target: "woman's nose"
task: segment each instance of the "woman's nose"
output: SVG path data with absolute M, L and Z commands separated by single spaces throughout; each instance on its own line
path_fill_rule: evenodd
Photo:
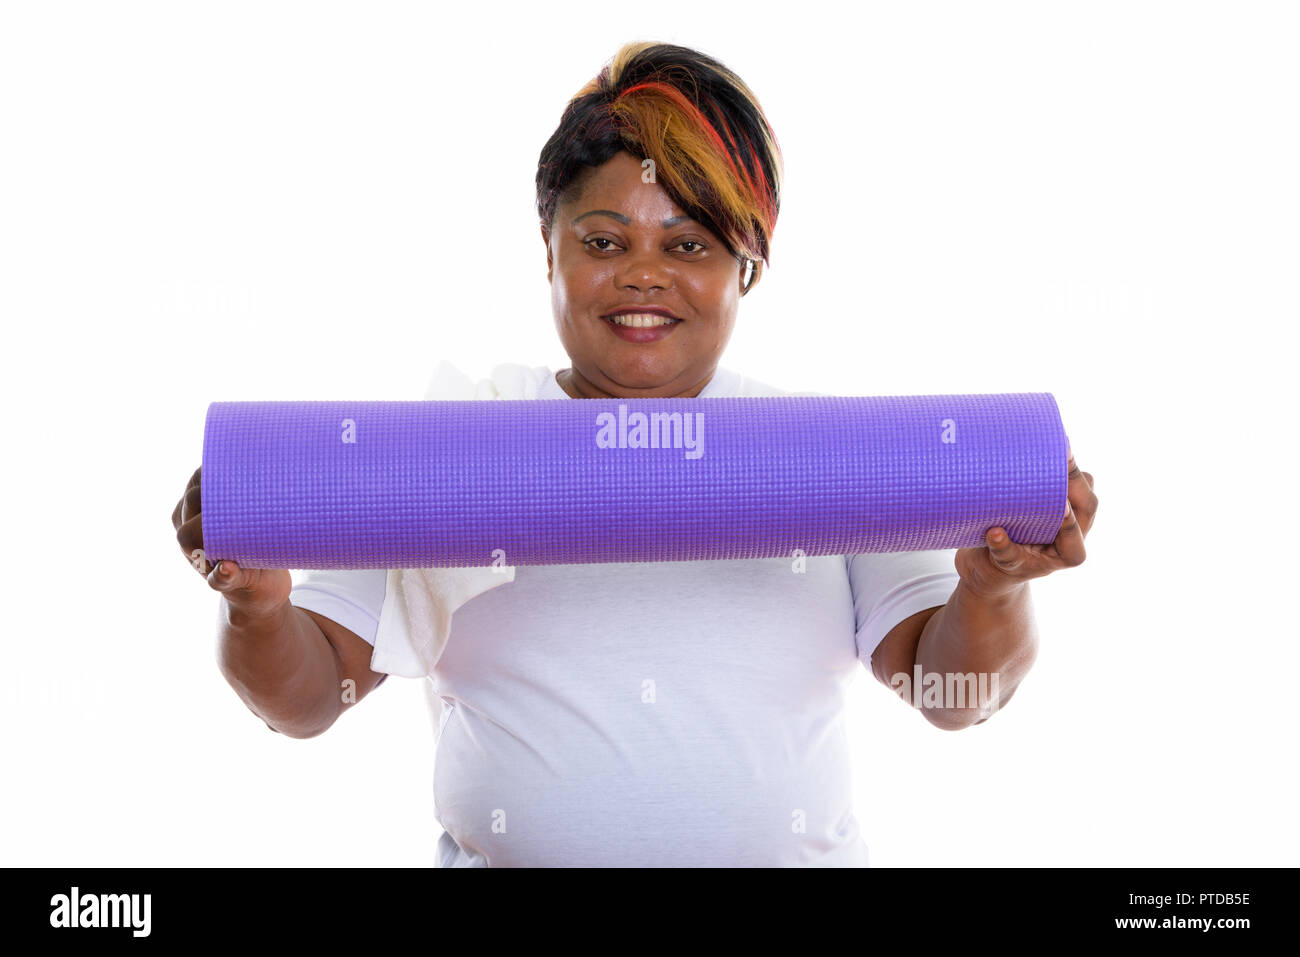
M 673 273 L 671 264 L 661 250 L 628 250 L 619 265 L 615 279 L 620 288 L 635 289 L 643 292 L 653 288 L 664 289 L 671 288 L 673 281 Z

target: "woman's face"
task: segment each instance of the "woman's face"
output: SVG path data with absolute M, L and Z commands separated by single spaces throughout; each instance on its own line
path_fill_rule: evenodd
M 558 377 L 566 392 L 575 397 L 695 397 L 711 378 L 733 331 L 740 292 L 742 266 L 715 234 L 684 214 L 659 184 L 644 182 L 641 161 L 625 151 L 588 173 L 577 200 L 559 204 L 549 234 L 543 227 L 555 323 L 573 370 Z M 632 322 L 645 323 L 648 309 L 673 318 L 669 325 L 634 327 L 616 325 L 610 317 L 614 314 L 643 315 Z

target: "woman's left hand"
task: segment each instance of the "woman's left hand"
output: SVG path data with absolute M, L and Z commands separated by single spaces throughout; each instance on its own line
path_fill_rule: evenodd
M 1078 469 L 1071 450 L 1067 462 L 1068 476 L 1067 510 L 1062 524 L 1053 542 L 1047 545 L 1024 545 L 1013 542 L 1002 527 L 996 526 L 986 532 L 987 546 L 957 549 L 955 564 L 963 583 L 980 596 L 997 597 L 1012 591 L 1028 580 L 1049 574 L 1060 569 L 1081 565 L 1086 557 L 1084 539 L 1092 525 L 1099 501 L 1093 490 L 1093 475 Z

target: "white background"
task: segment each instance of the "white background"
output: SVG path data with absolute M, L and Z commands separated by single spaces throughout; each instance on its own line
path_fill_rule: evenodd
M 1011 705 L 980 728 L 940 733 L 862 671 L 851 696 L 859 816 L 876 865 L 1296 865 L 1295 403 L 1292 382 L 1300 257 L 1299 32 L 1293 7 L 1260 3 L 919 3 L 820 7 L 806 3 L 508 7 L 419 4 L 6 4 L 0 17 L 0 301 L 3 318 L 4 635 L 0 703 L 0 863 L 34 865 L 432 864 L 438 829 L 432 817 L 432 730 L 420 682 L 393 678 L 323 736 L 302 742 L 272 734 L 228 689 L 214 662 L 217 599 L 182 558 L 168 516 L 200 458 L 204 409 L 214 399 L 417 399 L 440 357 L 479 378 L 501 361 L 567 366 L 553 327 L 532 192 L 537 156 L 569 97 L 628 39 L 659 39 L 694 46 L 732 66 L 756 91 L 783 147 L 787 180 L 770 273 L 743 307 L 724 365 L 786 389 L 845 394 L 1052 391 L 1058 398 L 1080 467 L 1095 474 L 1101 505 L 1084 565 L 1034 583 L 1042 656 Z

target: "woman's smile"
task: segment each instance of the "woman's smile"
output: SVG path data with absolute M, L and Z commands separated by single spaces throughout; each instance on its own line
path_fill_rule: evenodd
M 641 311 L 620 310 L 602 317 L 602 319 L 618 337 L 628 342 L 642 344 L 657 342 L 668 336 L 682 321 L 668 314 L 663 310 Z

